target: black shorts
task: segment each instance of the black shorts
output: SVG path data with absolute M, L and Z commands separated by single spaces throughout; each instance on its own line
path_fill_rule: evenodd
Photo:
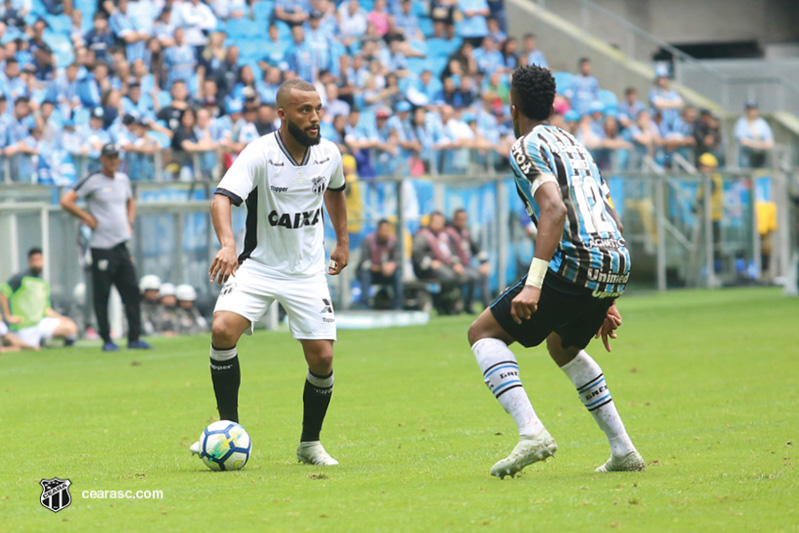
M 609 298 L 595 298 L 589 289 L 576 285 L 549 270 L 543 284 L 537 310 L 529 319 L 517 324 L 511 316 L 511 303 L 514 297 L 519 294 L 524 287 L 527 276 L 501 294 L 490 308 L 494 317 L 503 329 L 516 341 L 526 347 L 536 346 L 545 340 L 554 331 L 561 337 L 563 347 L 585 348 L 603 323 L 608 309 L 615 299 Z

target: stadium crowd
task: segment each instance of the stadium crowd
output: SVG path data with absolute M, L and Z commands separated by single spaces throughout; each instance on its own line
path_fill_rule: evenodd
M 462 173 L 473 164 L 502 167 L 513 137 L 508 109 L 509 74 L 518 64 L 548 65 L 534 35 L 508 36 L 503 0 L 450 0 L 423 2 L 404 0 L 252 0 L 116 0 L 60 2 L 37 0 L 9 0 L 0 5 L 0 148 L 6 181 L 65 185 L 98 168 L 99 150 L 110 141 L 122 146 L 125 170 L 133 180 L 217 178 L 247 143 L 276 128 L 275 93 L 280 82 L 297 76 L 316 84 L 326 106 L 322 134 L 354 156 L 362 179 L 386 174 L 419 175 L 426 172 Z M 601 167 L 632 168 L 646 156 L 665 166 L 678 151 L 690 159 L 708 151 L 724 162 L 718 117 L 687 105 L 670 85 L 666 71 L 658 71 L 656 83 L 645 100 L 631 88 L 621 99 L 601 87 L 585 57 L 575 73 L 557 72 L 558 94 L 553 122 L 574 132 L 594 153 Z M 767 122 L 757 116 L 757 103 L 750 102 L 734 133 L 741 147 L 739 166 L 760 166 L 773 141 Z

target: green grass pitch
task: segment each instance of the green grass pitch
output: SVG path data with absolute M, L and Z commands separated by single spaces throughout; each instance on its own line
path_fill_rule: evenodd
M 240 342 L 243 379 L 239 413 L 254 442 L 252 459 L 242 472 L 213 473 L 187 451 L 216 413 L 208 368 L 208 338 L 154 339 L 154 352 L 105 354 L 95 347 L 0 355 L 0 428 L 3 444 L 0 456 L 0 531 L 432 531 L 465 530 L 542 531 L 799 531 L 797 453 L 799 446 L 799 301 L 782 297 L 777 289 L 741 289 L 629 296 L 619 302 L 625 320 L 610 355 L 594 340 L 588 350 L 599 361 L 631 436 L 649 465 L 644 473 L 595 474 L 593 469 L 608 458 L 608 445 L 568 381 L 540 347 L 526 351 L 515 346 L 524 382 L 538 414 L 560 445 L 556 458 L 528 467 L 519 478 L 500 480 L 489 475 L 490 466 L 509 452 L 516 442 L 515 426 L 487 390 L 465 339 L 469 317 L 435 319 L 429 327 L 368 331 L 343 331 L 336 347 L 336 390 L 322 436 L 326 446 L 342 465 L 328 468 L 299 465 L 293 456 L 299 436 L 305 367 L 298 345 L 287 332 L 262 332 Z M 55 515 L 41 506 L 39 480 L 56 476 L 71 479 L 72 505 Z M 84 499 L 83 490 L 163 490 L 162 500 Z

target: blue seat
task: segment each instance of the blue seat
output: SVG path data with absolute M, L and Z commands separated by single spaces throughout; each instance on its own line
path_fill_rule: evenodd
M 248 18 L 244 17 L 239 19 L 229 19 L 227 25 L 227 31 L 230 36 L 234 38 L 239 37 L 245 37 L 254 38 L 258 36 L 260 32 L 264 32 L 261 24 Z
M 440 77 L 447 65 L 447 60 L 446 56 L 441 58 L 431 58 L 428 60 L 430 69 L 436 78 Z
M 428 17 L 419 17 L 419 25 L 420 29 L 425 37 L 430 38 L 434 33 L 434 24 L 432 20 Z
M 254 16 L 257 21 L 261 21 L 262 23 L 267 22 L 271 19 L 274 8 L 273 2 L 266 0 L 262 0 L 253 4 L 252 8 Z
M 571 88 L 573 76 L 571 73 L 563 71 L 558 71 L 553 73 L 553 76 L 556 82 L 557 92 L 558 94 L 563 95 L 567 89 Z
M 598 93 L 598 100 L 607 108 L 618 108 L 618 99 L 616 95 L 612 91 L 605 89 L 600 89 Z
M 429 66 L 429 61 L 424 58 L 408 58 L 407 60 L 408 68 L 412 73 L 418 76 Z
M 450 50 L 451 46 L 447 40 L 439 38 L 432 38 L 427 41 L 428 52 L 428 56 L 432 58 L 446 57 L 450 54 Z
M 69 17 L 65 15 L 46 15 L 44 19 L 50 28 L 53 32 L 62 34 L 69 35 L 72 26 L 71 21 Z

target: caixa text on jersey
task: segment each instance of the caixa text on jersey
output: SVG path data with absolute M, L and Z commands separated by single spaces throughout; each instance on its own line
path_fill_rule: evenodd
M 292 213 L 294 214 L 286 213 L 281 214 L 274 210 L 269 213 L 268 220 L 271 226 L 281 226 L 290 229 L 296 229 L 308 226 L 314 226 L 319 222 L 322 216 L 322 207 L 312 211 Z

